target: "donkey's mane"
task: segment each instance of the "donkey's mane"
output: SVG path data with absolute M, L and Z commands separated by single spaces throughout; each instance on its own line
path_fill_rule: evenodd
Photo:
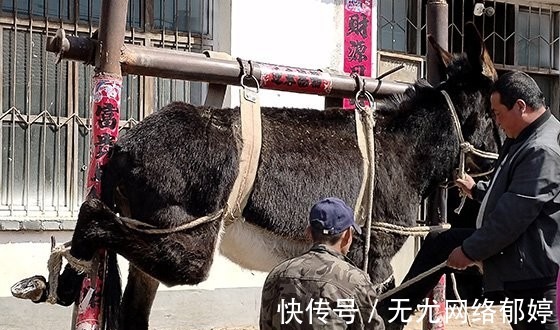
M 429 105 L 436 103 L 434 97 L 438 97 L 439 92 L 424 79 L 419 79 L 414 85 L 407 89 L 404 93 L 393 95 L 382 101 L 379 107 L 376 111 L 376 116 L 380 126 L 387 128 L 398 126 L 400 126 L 404 119 L 421 110 L 418 108 L 418 104 L 424 105 L 423 109 L 430 108 Z

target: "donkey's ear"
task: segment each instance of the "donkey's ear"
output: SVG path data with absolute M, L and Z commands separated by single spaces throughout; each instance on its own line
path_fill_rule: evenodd
M 453 58 L 453 55 L 449 52 L 441 47 L 437 42 L 432 35 L 428 35 L 428 40 L 431 45 L 438 55 L 439 69 L 442 74 L 442 76 L 445 76 L 447 67 L 448 67 L 451 62 Z
M 490 56 L 486 49 L 484 42 L 474 23 L 468 22 L 465 26 L 464 36 L 465 46 L 464 48 L 473 69 L 478 70 L 494 81 L 496 80 L 498 76 Z

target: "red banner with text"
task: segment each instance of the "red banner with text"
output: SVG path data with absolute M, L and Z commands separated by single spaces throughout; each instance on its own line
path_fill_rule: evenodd
M 347 73 L 355 73 L 361 76 L 366 76 L 371 77 L 372 73 L 372 65 L 376 51 L 376 37 L 374 33 L 376 21 L 375 6 L 374 0 L 344 0 L 344 65 L 343 70 Z M 354 99 L 344 99 L 343 107 L 346 109 L 354 109 Z

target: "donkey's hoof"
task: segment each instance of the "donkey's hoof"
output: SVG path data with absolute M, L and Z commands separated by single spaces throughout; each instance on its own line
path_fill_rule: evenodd
M 11 292 L 14 297 L 22 299 L 29 299 L 36 303 L 46 301 L 47 295 L 47 282 L 44 276 L 37 275 L 29 278 L 24 279 L 19 281 L 11 287 Z

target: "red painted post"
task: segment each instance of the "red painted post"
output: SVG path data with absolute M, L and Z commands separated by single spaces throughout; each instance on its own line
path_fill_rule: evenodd
M 118 137 L 120 114 L 120 105 L 122 78 L 120 64 L 120 52 L 123 45 L 126 25 L 127 0 L 103 0 L 98 39 L 98 45 L 95 64 L 96 66 L 93 81 L 91 119 L 92 134 L 90 147 L 91 153 L 86 194 L 86 198 L 99 197 L 101 192 L 101 168 L 108 160 L 108 154 Z M 75 305 L 75 316 L 72 329 L 79 330 L 99 330 L 104 329 L 104 318 L 102 312 L 103 283 L 106 272 L 106 250 L 99 250 L 97 258 L 97 271 L 87 274 L 83 281 L 79 296 Z

